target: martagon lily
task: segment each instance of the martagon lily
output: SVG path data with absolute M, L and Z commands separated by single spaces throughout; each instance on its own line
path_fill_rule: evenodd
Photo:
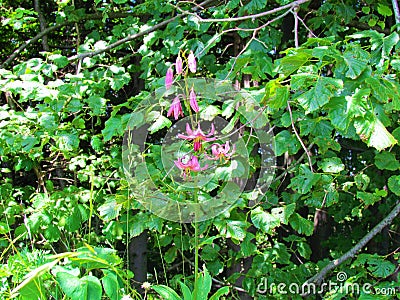
M 191 171 L 196 172 L 202 171 L 206 169 L 207 169 L 208 165 L 203 166 L 205 167 L 200 167 L 200 165 L 197 157 L 193 155 L 185 162 L 182 159 L 182 158 L 178 158 L 178 160 L 174 162 L 177 167 L 183 171 L 183 177 L 186 181 L 187 177 L 190 177 L 190 173 Z M 188 159 L 187 158 L 187 156 L 183 158 Z
M 194 144 L 194 150 L 195 152 L 203 150 L 202 149 L 202 142 L 205 141 L 213 141 L 217 138 L 214 137 L 210 137 L 214 134 L 215 129 L 213 124 L 211 124 L 211 128 L 209 133 L 208 134 L 204 134 L 200 127 L 200 123 L 197 129 L 193 131 L 188 123 L 186 125 L 186 131 L 187 135 L 179 134 L 178 133 L 178 138 L 184 139 L 187 140 L 193 140 Z
M 234 154 L 235 150 L 235 145 L 233 145 L 232 149 L 232 151 L 228 141 L 227 140 L 225 144 L 216 144 L 216 143 L 211 146 L 212 157 L 208 156 L 207 157 L 211 160 L 218 160 L 218 158 L 221 162 L 223 159 L 226 160 L 230 159 L 230 157 Z

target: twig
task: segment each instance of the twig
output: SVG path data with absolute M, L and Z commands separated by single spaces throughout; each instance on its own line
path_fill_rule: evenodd
M 314 172 L 312 166 L 311 154 L 303 142 L 294 124 L 294 122 L 291 108 L 288 100 L 287 105 L 288 111 L 290 116 L 292 128 L 297 138 L 305 152 L 307 156 L 309 165 L 311 172 Z
M 3 68 L 7 66 L 26 48 L 30 45 L 36 42 L 43 37 L 47 35 L 51 32 L 56 30 L 64 26 L 87 20 L 92 20 L 101 19 L 103 18 L 103 14 L 96 14 L 98 13 L 94 14 L 87 15 L 79 20 L 80 21 L 66 21 L 62 23 L 49 27 L 37 34 L 36 36 L 29 40 L 24 43 L 13 52 L 0 66 L 0 68 Z M 129 14 L 127 13 L 109 13 L 108 16 L 110 18 L 121 18 L 129 16 Z
M 91 52 L 84 53 L 75 55 L 68 58 L 69 61 L 73 61 L 78 59 L 82 59 L 88 57 L 92 57 L 99 54 L 106 52 L 127 42 L 131 41 L 137 38 L 148 34 L 167 25 L 177 19 L 191 13 L 189 12 L 184 12 L 173 17 L 155 25 L 143 31 L 128 36 L 116 42 L 111 44 L 104 48 Z M 196 11 L 199 9 L 196 7 L 202 7 L 213 0 L 207 0 L 197 5 L 192 11 Z
M 396 25 L 399 25 L 400 23 L 400 12 L 399 5 L 397 0 L 392 0 L 392 4 L 394 12 L 395 17 Z
M 337 267 L 349 258 L 353 258 L 356 254 L 359 251 L 376 235 L 384 228 L 392 223 L 392 222 L 400 212 L 400 201 L 398 201 L 396 205 L 390 213 L 378 224 L 369 232 L 353 247 L 339 258 L 332 261 L 319 272 L 315 275 L 306 281 L 305 284 L 310 283 L 314 283 L 319 285 L 327 274 L 330 271 Z M 306 296 L 305 294 L 301 296 Z
M 293 8 L 294 22 L 294 38 L 295 48 L 297 48 L 299 47 L 298 32 L 298 16 L 297 11 L 298 13 L 299 7 L 297 6 Z
M 220 22 L 230 22 L 241 21 L 251 19 L 255 19 L 276 13 L 286 9 L 290 9 L 310 1 L 311 0 L 298 0 L 289 4 L 281 6 L 271 10 L 264 12 L 256 14 L 239 17 L 226 18 L 204 19 L 198 16 L 197 14 L 188 12 L 181 9 L 178 9 L 181 11 L 194 16 L 198 19 L 199 22 L 207 23 Z

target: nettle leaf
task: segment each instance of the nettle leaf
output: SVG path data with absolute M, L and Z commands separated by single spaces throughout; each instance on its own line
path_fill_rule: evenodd
M 319 165 L 321 169 L 325 172 L 332 173 L 338 173 L 342 171 L 345 167 L 340 158 L 336 157 L 331 157 L 333 158 L 329 158 L 325 159 L 321 162 L 319 162 Z
M 319 77 L 316 82 L 315 86 L 310 89 L 306 92 L 298 96 L 297 99 L 302 107 L 305 109 L 306 113 L 310 113 L 318 109 L 328 103 L 331 98 L 335 96 L 336 92 L 340 89 L 343 88 L 343 84 L 342 80 L 326 77 Z
M 398 169 L 400 168 L 400 164 L 393 153 L 388 152 L 384 151 L 385 152 L 377 153 L 375 156 L 375 164 L 378 169 L 384 170 L 384 169 L 393 171 Z

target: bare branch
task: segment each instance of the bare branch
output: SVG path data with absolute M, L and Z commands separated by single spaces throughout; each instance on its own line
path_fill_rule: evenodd
M 298 0 L 289 4 L 281 6 L 271 10 L 264 12 L 252 15 L 242 16 L 243 17 L 222 18 L 208 19 L 204 19 L 200 17 L 196 14 L 181 10 L 181 11 L 194 16 L 197 18 L 199 22 L 209 23 L 216 22 L 230 22 L 241 21 L 251 19 L 256 19 L 265 16 L 273 14 L 279 12 L 283 10 L 290 9 L 310 1 L 311 0 Z
M 400 12 L 399 5 L 397 0 L 392 0 L 392 4 L 394 12 L 395 17 L 396 25 L 399 25 L 400 23 Z
M 400 201 L 398 201 L 396 205 L 390 213 L 378 224 L 369 232 L 353 247 L 339 258 L 332 261 L 326 266 L 318 273 L 311 278 L 306 281 L 306 283 L 314 283 L 319 285 L 327 274 L 330 271 L 337 267 L 349 258 L 353 258 L 356 254 L 359 251 L 376 235 L 384 228 L 392 223 L 392 222 L 400 212 Z

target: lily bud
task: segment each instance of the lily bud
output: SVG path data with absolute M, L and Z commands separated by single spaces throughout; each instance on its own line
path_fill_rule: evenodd
M 192 73 L 196 73 L 197 65 L 195 55 L 194 57 L 193 51 L 190 51 L 190 53 L 188 57 L 188 65 L 189 69 Z
M 173 71 L 171 67 L 169 67 L 167 71 L 165 81 L 165 85 L 166 89 L 168 89 L 172 86 L 173 80 Z
M 176 60 L 175 66 L 176 68 L 176 72 L 178 75 L 182 73 L 183 71 L 183 65 L 182 58 L 179 56 L 181 55 L 179 55 Z
M 195 94 L 194 89 L 192 86 L 192 88 L 189 95 L 190 103 L 191 108 L 197 113 L 199 111 L 199 107 L 197 101 L 196 92 Z

